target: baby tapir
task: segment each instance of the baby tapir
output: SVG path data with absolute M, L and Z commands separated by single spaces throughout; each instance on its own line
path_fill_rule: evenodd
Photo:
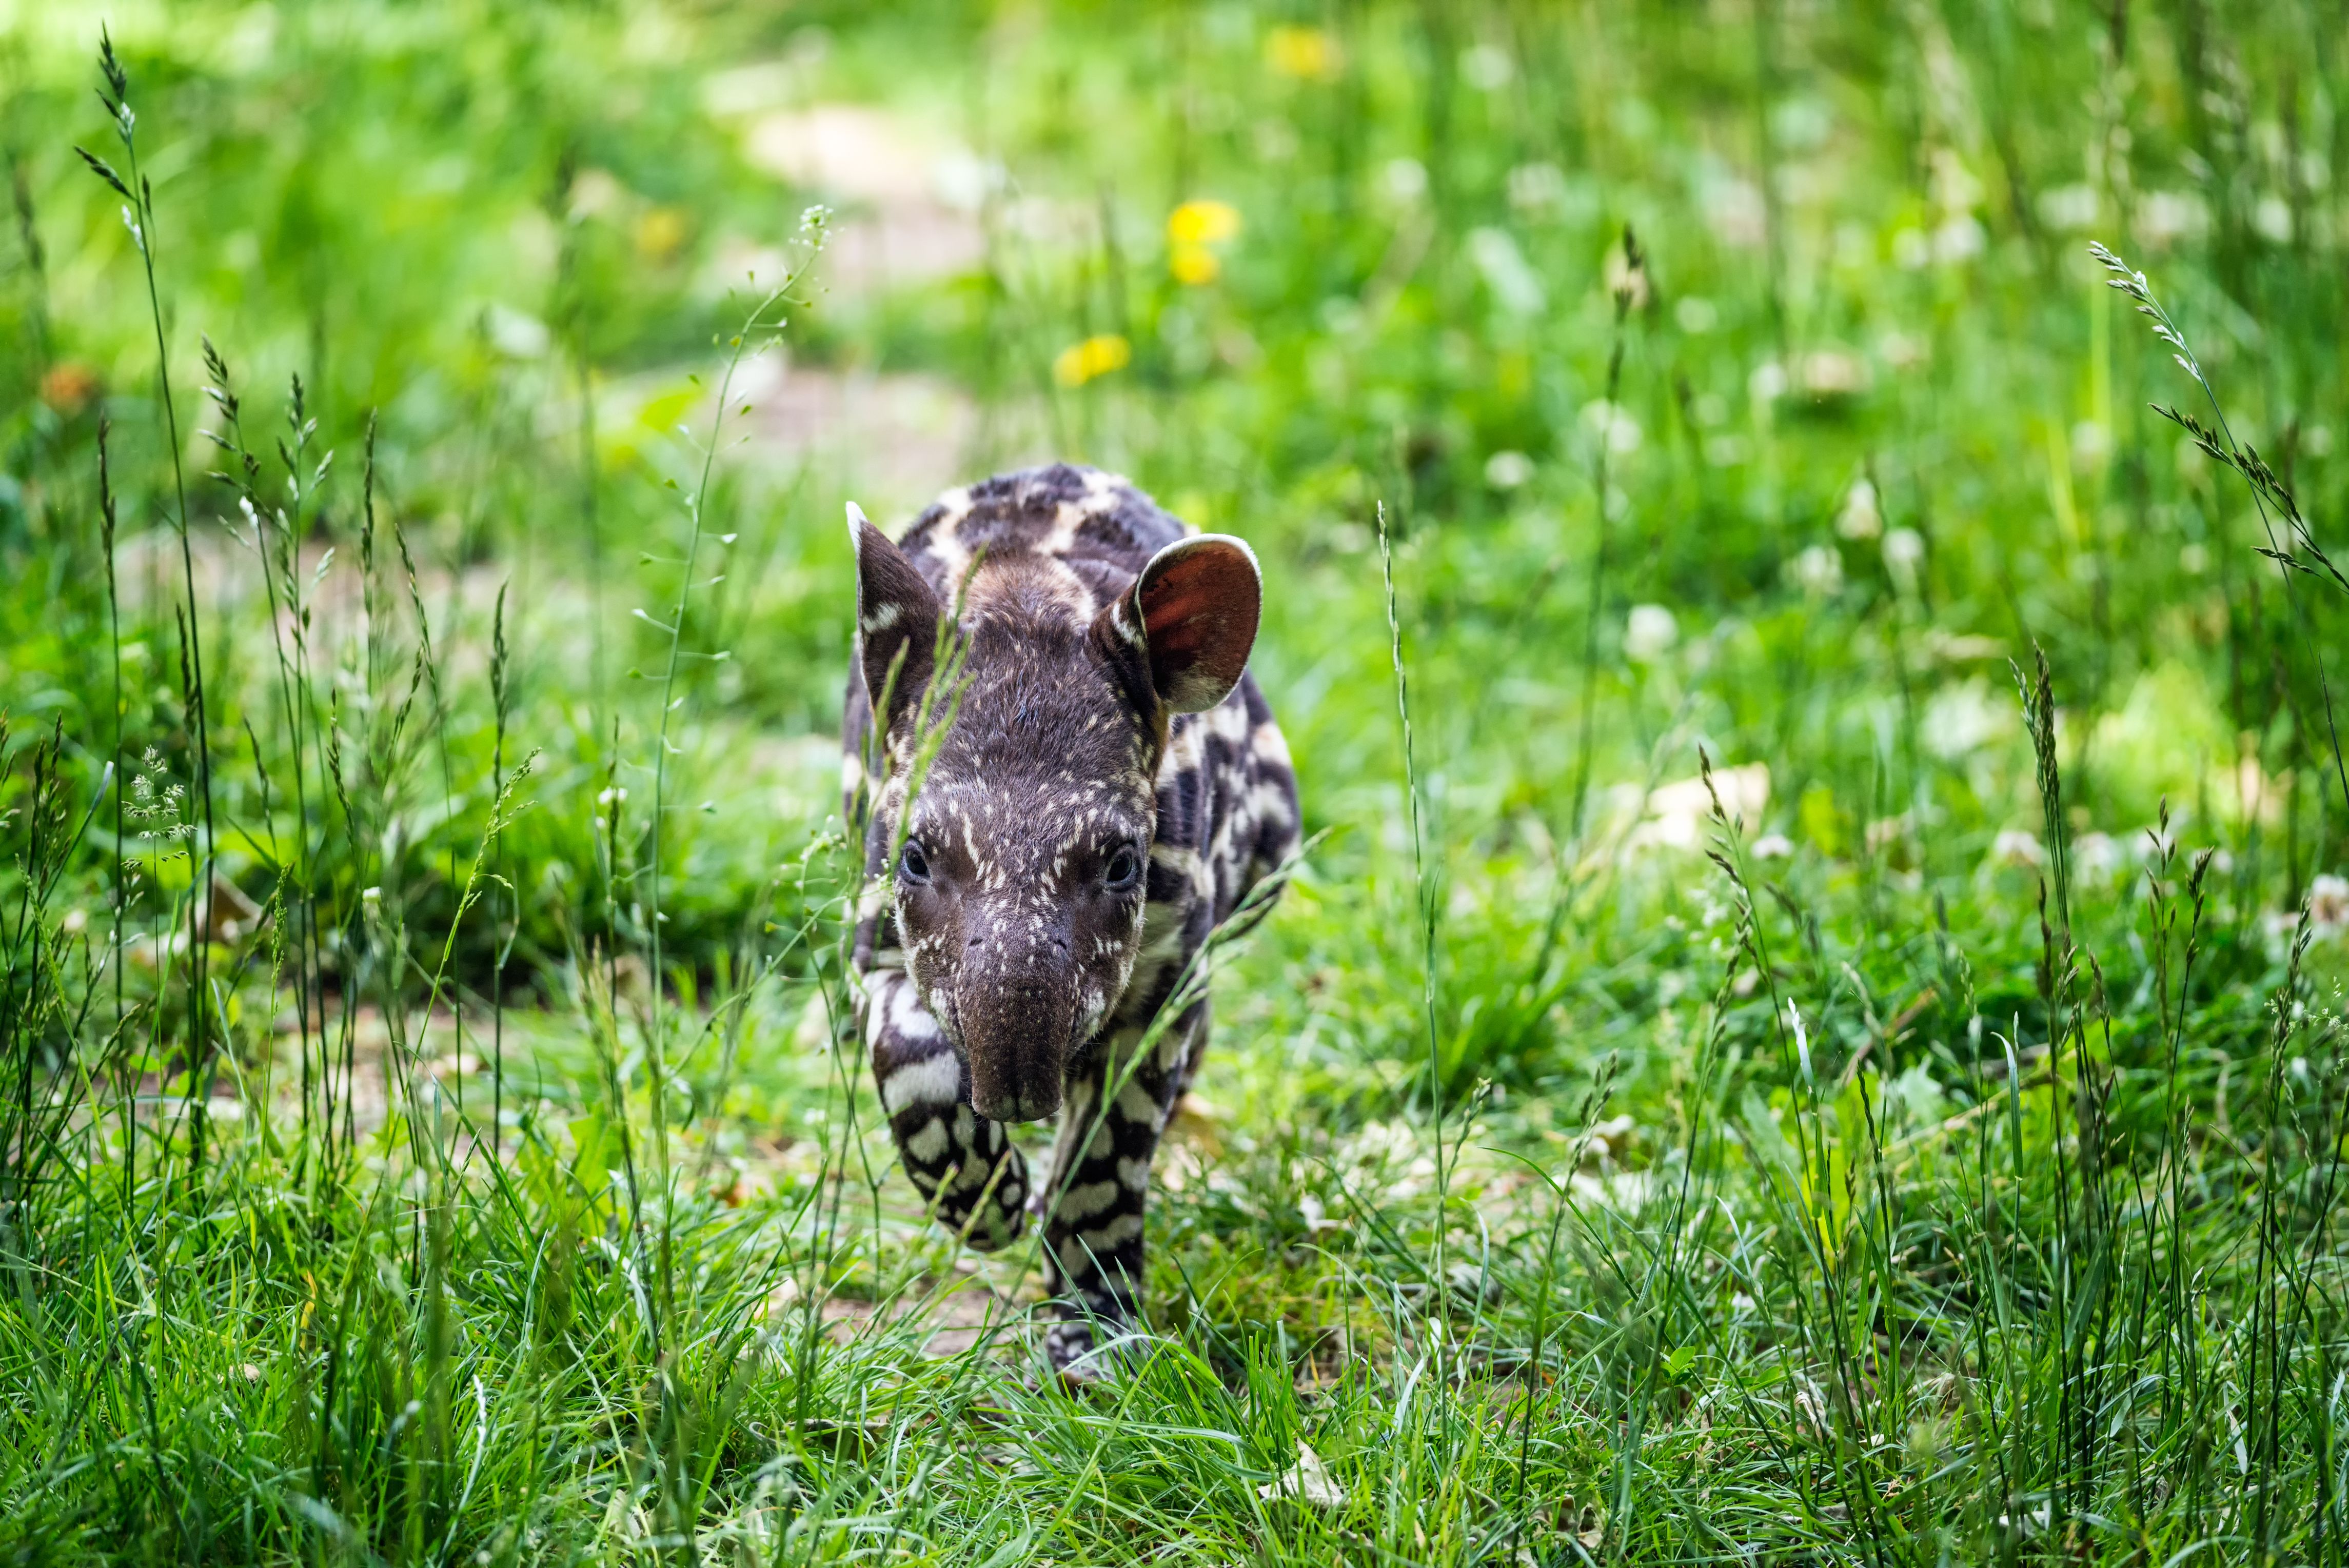
M 1210 933 L 1298 846 L 1297 789 L 1283 738 L 1246 665 L 1258 624 L 1261 586 L 1254 553 L 1238 539 L 1194 532 L 1120 477 L 1058 464 L 1001 476 L 941 496 L 895 545 L 850 507 L 857 565 L 857 635 L 844 712 L 848 811 L 865 834 L 867 883 L 854 951 L 857 1017 L 905 1168 L 937 1219 L 983 1251 L 1005 1246 L 1040 1213 L 1055 1317 L 1045 1347 L 1064 1376 L 1090 1377 L 1096 1325 L 1113 1334 L 1134 1323 L 1150 1167 L 1163 1129 L 1205 1054 L 1207 1004 L 1193 1002 L 1137 1064 L 1135 1050 Z M 1033 1184 L 1005 1126 L 1061 1114 L 1050 1178 Z M 941 647 L 961 669 L 928 703 L 934 751 L 921 763 L 924 702 Z

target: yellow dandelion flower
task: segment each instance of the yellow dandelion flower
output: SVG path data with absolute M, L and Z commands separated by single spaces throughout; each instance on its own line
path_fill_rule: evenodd
M 648 262 L 667 261 L 678 253 L 688 236 L 686 215 L 676 207 L 657 206 L 647 211 L 636 222 L 634 237 L 638 254 Z
M 1170 253 L 1170 271 L 1177 281 L 1185 285 L 1198 286 L 1214 282 L 1220 274 L 1220 260 L 1213 252 L 1199 243 L 1176 244 Z
M 1202 199 L 1186 201 L 1174 210 L 1167 222 L 1168 241 L 1177 245 L 1219 243 L 1237 238 L 1242 228 L 1242 219 L 1237 209 L 1220 201 Z
M 1053 373 L 1056 382 L 1066 387 L 1079 387 L 1097 377 L 1124 367 L 1131 361 L 1131 347 L 1125 336 L 1112 334 L 1093 335 L 1062 350 L 1054 359 Z
M 1270 29 L 1266 39 L 1265 55 L 1268 65 L 1276 74 L 1301 80 L 1329 81 L 1339 76 L 1341 64 L 1337 40 L 1326 29 L 1282 25 Z

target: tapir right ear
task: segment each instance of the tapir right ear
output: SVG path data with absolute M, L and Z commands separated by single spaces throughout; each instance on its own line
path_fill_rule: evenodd
M 1199 713 L 1220 704 L 1242 678 L 1259 624 L 1262 578 L 1254 552 L 1243 541 L 1228 535 L 1205 534 L 1185 537 L 1157 551 L 1124 593 L 1097 616 L 1098 634 L 1143 653 L 1158 701 L 1168 713 Z
M 866 519 L 860 507 L 850 501 L 846 514 L 857 567 L 857 634 L 865 688 L 876 721 L 885 730 L 912 708 L 931 678 L 942 606 L 936 593 L 902 552 Z

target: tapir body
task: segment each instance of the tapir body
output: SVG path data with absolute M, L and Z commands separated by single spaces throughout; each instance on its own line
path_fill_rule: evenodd
M 1115 1334 L 1136 1322 L 1146 1198 L 1155 1145 L 1203 1056 L 1209 1021 L 1205 995 L 1188 991 L 1152 1032 L 1217 925 L 1260 912 L 1248 894 L 1294 854 L 1299 832 L 1295 779 L 1282 736 L 1247 666 L 1262 592 L 1254 555 L 1237 540 L 1195 533 L 1118 476 L 1057 464 L 1001 476 L 941 496 L 894 545 L 857 513 L 858 634 L 844 714 L 847 804 L 865 840 L 867 883 L 854 948 L 857 1017 L 905 1169 L 937 1219 L 983 1251 L 1004 1246 L 1040 1214 L 1056 1316 L 1046 1350 L 1068 1376 L 1089 1376 L 1096 1326 Z M 1060 1113 L 1050 1177 L 1032 1182 L 1005 1126 Z

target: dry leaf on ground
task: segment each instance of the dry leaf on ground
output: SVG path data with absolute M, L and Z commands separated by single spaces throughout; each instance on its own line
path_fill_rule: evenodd
M 1320 1458 L 1309 1446 L 1299 1442 L 1297 1464 L 1279 1479 L 1258 1488 L 1258 1497 L 1268 1500 L 1288 1497 L 1315 1508 L 1332 1510 L 1343 1507 L 1349 1500 L 1346 1491 L 1335 1482 Z

